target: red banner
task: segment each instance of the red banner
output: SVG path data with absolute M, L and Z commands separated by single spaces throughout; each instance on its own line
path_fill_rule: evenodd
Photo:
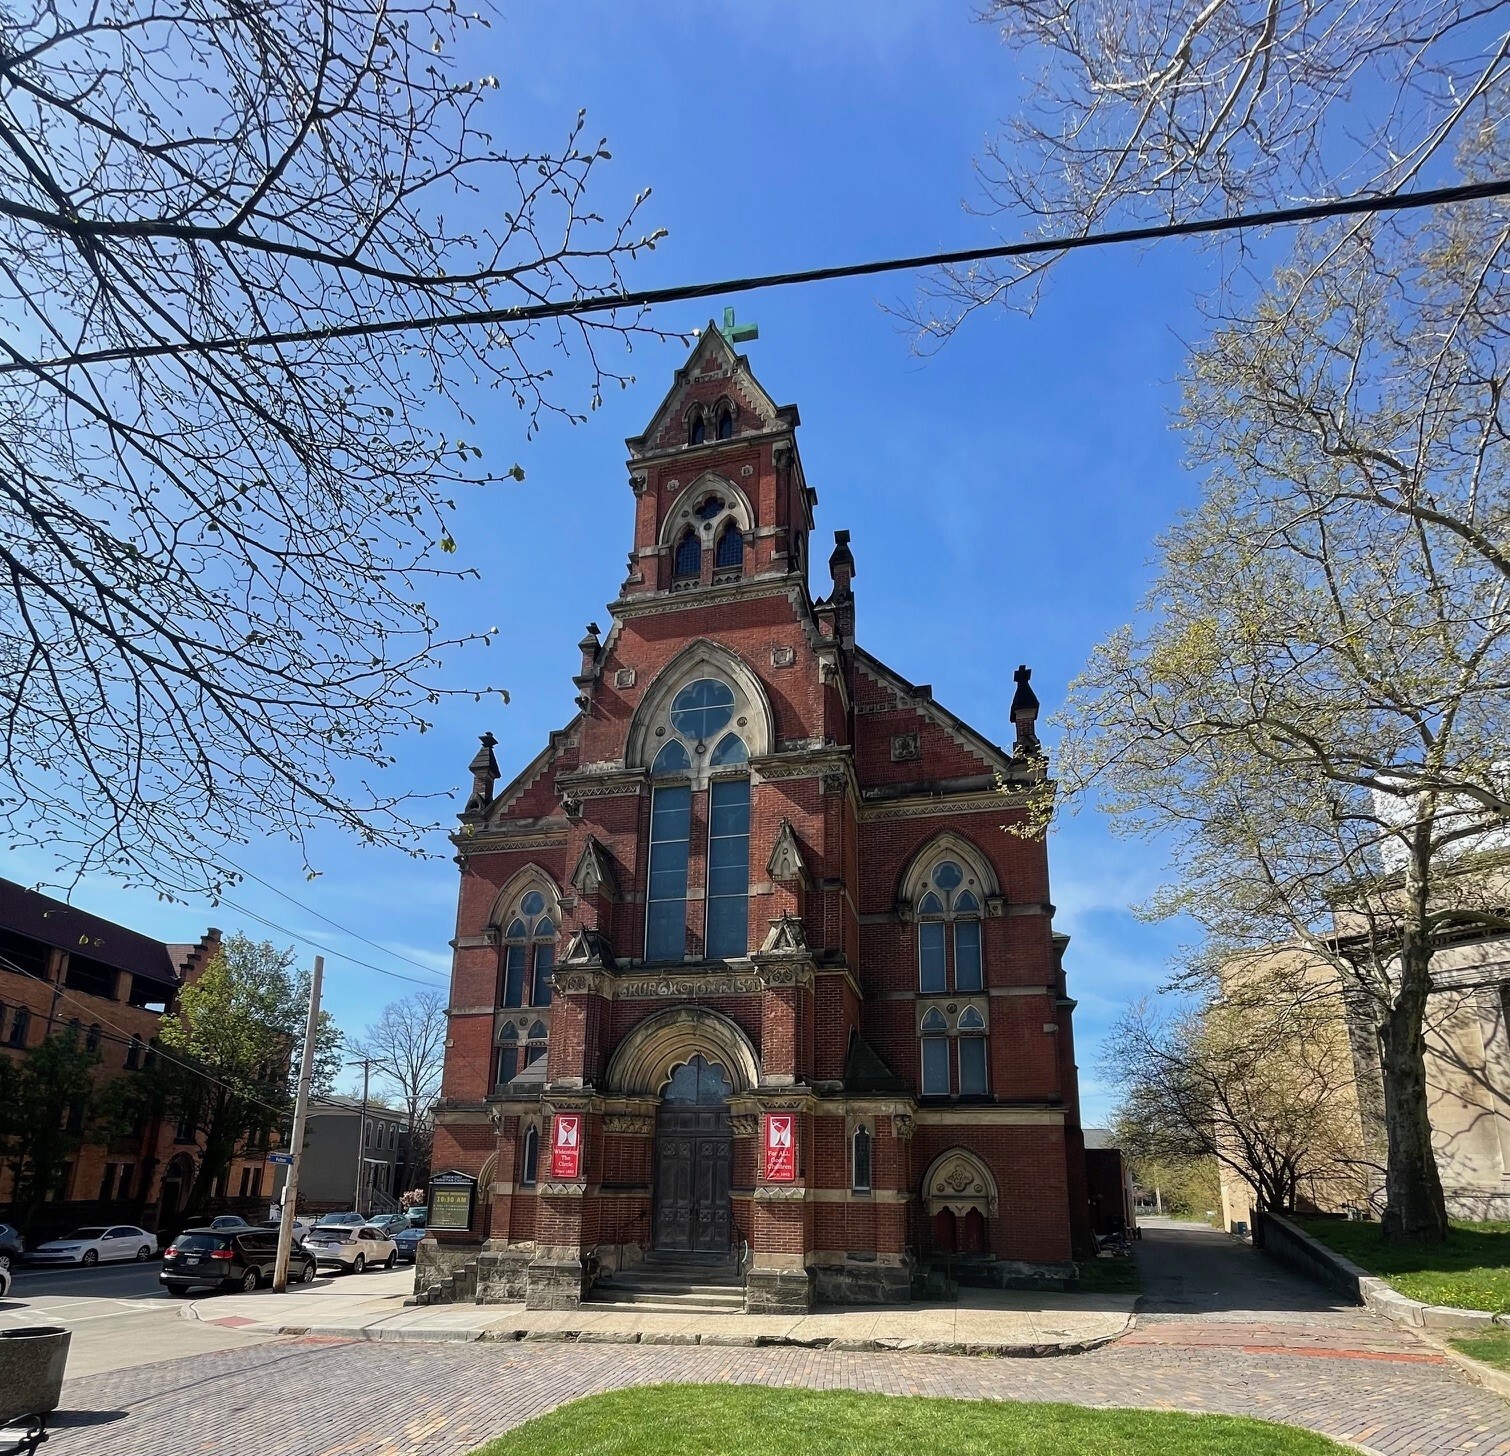
M 796 1178 L 795 1114 L 790 1113 L 769 1113 L 764 1115 L 764 1141 L 765 1181 L 770 1182 L 793 1182 Z
M 579 1177 L 580 1161 L 580 1114 L 556 1114 L 554 1122 L 551 1162 L 552 1178 L 573 1179 Z

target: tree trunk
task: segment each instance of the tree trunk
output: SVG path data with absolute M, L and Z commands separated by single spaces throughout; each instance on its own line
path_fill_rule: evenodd
M 1408 949 L 1402 963 L 1402 984 L 1399 996 L 1386 1013 L 1378 1029 L 1388 1152 L 1383 1228 L 1386 1239 L 1438 1245 L 1446 1239 L 1447 1223 L 1444 1194 L 1432 1146 L 1425 1064 L 1423 1023 L 1426 995 L 1429 990 L 1429 957 L 1422 965 L 1409 964 L 1421 953 Z

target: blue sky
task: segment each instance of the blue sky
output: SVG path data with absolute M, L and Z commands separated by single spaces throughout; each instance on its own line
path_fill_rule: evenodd
M 920 361 L 880 304 L 906 294 L 906 279 L 836 283 L 730 299 L 761 331 L 749 358 L 768 390 L 802 409 L 801 447 L 824 541 L 841 526 L 853 532 L 860 641 L 992 737 L 1007 740 L 1012 668 L 1025 661 L 1050 712 L 1096 642 L 1133 614 L 1158 534 L 1195 491 L 1170 424 L 1184 344 L 1201 329 L 1195 303 L 1212 264 L 1188 243 L 1079 256 L 1060 267 L 1036 316 L 982 315 L 936 356 Z M 562 135 L 580 105 L 614 154 L 594 203 L 607 216 L 652 184 L 645 220 L 671 234 L 629 279 L 643 287 L 989 242 L 1020 227 L 967 214 L 972 159 L 1022 83 L 969 4 L 778 0 L 744 5 L 574 0 L 507 10 L 468 52 L 468 68 L 498 75 L 497 133 L 530 141 Z M 507 687 L 513 702 L 447 703 L 430 735 L 399 745 L 393 785 L 447 796 L 461 787 L 479 732 L 494 731 L 506 776 L 522 766 L 571 714 L 577 638 L 618 589 L 632 526 L 622 440 L 644 426 L 687 351 L 673 344 L 635 349 L 636 387 L 612 394 L 586 427 L 550 426 L 528 445 L 513 416 L 478 398 L 479 427 L 464 429 L 501 468 L 518 459 L 527 480 L 464 500 L 456 534 L 460 560 L 482 574 L 445 594 L 442 625 L 456 634 L 498 626 L 496 644 L 446 664 L 452 684 Z M 349 956 L 443 989 L 454 919 L 455 868 L 439 835 L 425 861 L 332 839 L 316 845 L 321 878 L 306 884 L 295 852 L 273 841 L 244 847 L 235 858 L 298 903 L 249 882 L 233 898 L 284 928 L 273 932 L 227 906 L 174 906 L 94 880 L 78 887 L 75 903 L 169 940 L 192 939 L 209 922 L 297 945 L 304 957 L 327 947 L 327 1006 L 349 1033 L 414 986 L 336 957 Z M 1109 1111 L 1096 1071 L 1099 1038 L 1124 1003 L 1162 980 L 1179 938 L 1171 927 L 1140 924 L 1130 911 L 1162 873 L 1157 849 L 1118 841 L 1089 811 L 1060 824 L 1050 846 L 1059 926 L 1073 936 L 1068 963 L 1087 1118 Z M 691 330 L 722 311 L 721 300 L 658 313 L 665 328 Z M 50 862 L 14 852 L 5 873 L 26 883 L 48 879 Z M 317 918 L 316 911 L 381 946 L 377 950 Z

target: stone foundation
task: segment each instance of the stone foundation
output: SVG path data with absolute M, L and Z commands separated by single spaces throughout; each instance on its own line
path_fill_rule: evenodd
M 505 1247 L 486 1250 L 478 1260 L 476 1301 L 483 1304 L 513 1303 L 526 1301 L 532 1252 L 527 1249 Z
M 910 1262 L 902 1264 L 880 1262 L 875 1256 L 849 1255 L 840 1263 L 820 1263 L 813 1270 L 815 1299 L 823 1303 L 842 1305 L 907 1303 L 911 1301 L 913 1277 Z
M 746 1277 L 745 1312 L 749 1314 L 800 1314 L 810 1311 L 813 1300 L 813 1276 L 809 1270 L 751 1269 Z
M 1077 1284 L 1078 1272 L 1073 1262 L 1034 1262 L 986 1258 L 982 1259 L 955 1259 L 949 1270 L 954 1282 L 962 1286 L 1010 1289 L 1073 1291 Z
M 526 1308 L 532 1310 L 550 1310 L 573 1309 L 581 1304 L 590 1285 L 590 1274 L 586 1262 L 580 1259 L 536 1259 L 529 1263 L 525 1298 Z
M 416 1247 L 414 1288 L 417 1296 L 423 1294 L 436 1285 L 450 1285 L 453 1275 L 476 1263 L 482 1254 L 484 1246 L 481 1241 L 460 1243 L 456 1242 L 439 1243 L 432 1238 L 426 1238 Z

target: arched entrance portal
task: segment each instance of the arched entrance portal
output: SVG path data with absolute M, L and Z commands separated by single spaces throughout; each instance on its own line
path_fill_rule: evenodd
M 726 1255 L 730 1247 L 730 1196 L 731 1136 L 728 1101 L 732 1089 L 724 1068 L 717 1063 L 709 1063 L 699 1053 L 674 1069 L 664 1087 L 657 1122 L 653 1245 L 659 1251 Z

